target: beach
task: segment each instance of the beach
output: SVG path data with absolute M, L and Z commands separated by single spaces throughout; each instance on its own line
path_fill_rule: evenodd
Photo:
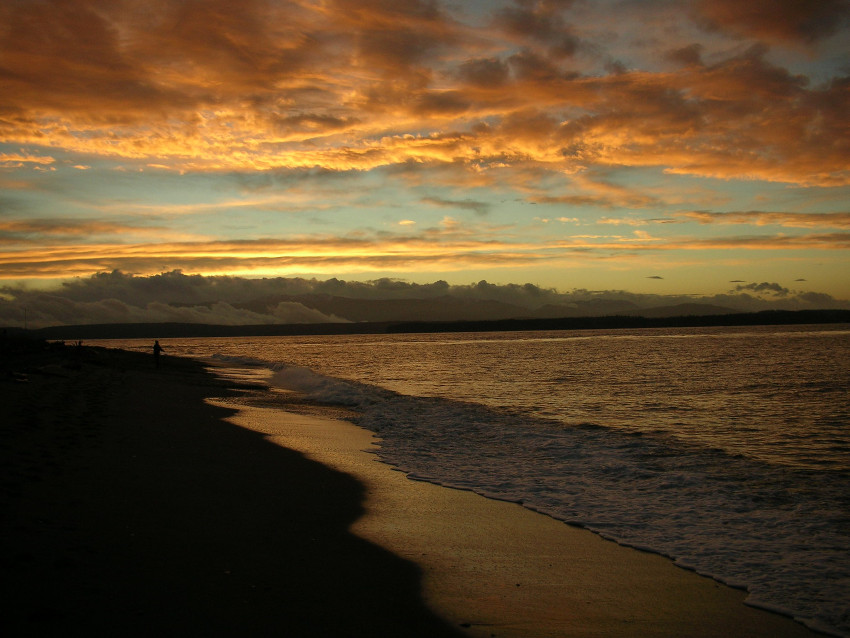
M 166 356 L 156 369 L 152 355 L 97 348 L 69 346 L 4 355 L 0 396 L 5 414 L 0 452 L 3 463 L 2 506 L 3 580 L 13 586 L 2 602 L 5 635 L 43 635 L 64 631 L 128 635 L 187 632 L 197 635 L 368 636 L 808 636 L 816 635 L 789 618 L 744 606 L 744 593 L 677 567 L 660 556 L 623 547 L 514 504 L 412 480 L 364 452 L 377 444 L 372 434 L 343 421 L 344 415 L 302 402 L 297 396 L 230 384 L 191 360 Z

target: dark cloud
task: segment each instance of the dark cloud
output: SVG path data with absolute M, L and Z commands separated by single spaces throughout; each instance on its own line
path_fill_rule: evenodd
M 187 105 L 187 99 L 183 94 L 163 88 L 151 82 L 146 71 L 131 59 L 122 45 L 118 31 L 102 11 L 106 7 L 82 0 L 47 0 L 40 2 L 12 2 L 0 4 L 0 84 L 7 107 L 11 103 L 30 109 L 45 108 L 86 113 L 97 103 L 97 110 L 88 113 L 90 118 L 113 122 L 121 121 L 157 107 Z
M 783 297 L 788 296 L 792 291 L 784 287 L 777 283 L 762 282 L 736 286 L 735 290 L 738 292 L 748 291 L 747 292 L 763 293 Z
M 456 75 L 463 82 L 470 85 L 491 88 L 499 87 L 507 82 L 509 75 L 509 69 L 507 63 L 500 59 L 496 58 L 479 58 L 466 61 L 459 66 Z
M 799 299 L 804 302 L 815 308 L 828 308 L 835 307 L 836 301 L 832 296 L 824 293 L 810 292 L 804 292 L 799 295 Z
M 698 0 L 696 7 L 699 21 L 711 28 L 742 36 L 763 39 L 768 41 L 810 43 L 832 35 L 848 23 L 850 16 L 850 4 L 845 0 L 750 0 L 743 2 L 736 0 Z
M 301 67 L 299 50 L 309 39 L 296 38 L 275 42 L 268 27 L 270 22 L 280 20 L 284 15 L 273 10 L 271 4 L 256 0 L 243 0 L 237 5 L 219 0 L 189 0 L 181 3 L 158 3 L 162 13 L 151 19 L 148 45 L 153 49 L 158 42 L 168 48 L 149 51 L 160 61 L 167 55 L 167 62 L 190 73 L 192 69 L 204 76 L 209 75 L 228 84 L 228 89 L 242 90 L 261 86 L 285 69 L 290 75 Z M 298 20 L 294 14 L 296 6 L 289 6 L 289 24 Z
M 697 43 L 695 43 L 687 46 L 668 51 L 665 55 L 666 59 L 684 66 L 698 66 L 702 65 L 701 54 L 702 56 L 703 46 Z
M 268 308 L 267 312 L 257 312 L 244 308 L 235 307 L 223 302 L 219 302 L 202 305 L 169 304 L 154 302 L 143 305 L 131 304 L 114 299 L 106 299 L 93 302 L 73 302 L 60 296 L 45 294 L 34 294 L 26 299 L 27 320 L 29 327 L 41 327 L 51 325 L 64 325 L 114 323 L 149 323 L 172 322 L 229 325 L 246 325 L 292 323 L 338 323 L 346 321 L 332 315 L 328 315 L 295 302 L 282 302 Z M 5 325 L 14 325 L 15 319 L 20 313 L 20 306 L 16 309 L 0 300 L 0 321 L 5 321 Z
M 465 285 L 451 285 L 443 280 L 422 284 L 383 278 L 368 282 L 293 278 L 248 279 L 239 277 L 187 275 L 176 271 L 145 277 L 115 271 L 69 281 L 54 290 L 38 291 L 9 286 L 0 288 L 0 325 L 13 326 L 22 325 L 24 307 L 30 327 L 70 324 L 176 321 L 194 323 L 249 324 L 338 322 L 346 319 L 310 308 L 306 298 L 318 295 L 364 300 L 421 299 L 443 304 L 447 296 L 463 300 L 495 301 L 531 310 L 547 307 L 547 312 L 590 315 L 617 304 L 636 309 L 700 302 L 742 311 L 775 309 L 850 308 L 850 302 L 836 300 L 829 295 L 815 292 L 795 293 L 775 283 L 749 284 L 728 294 L 711 296 L 639 294 L 621 290 L 597 291 L 579 289 L 563 292 L 530 284 L 494 284 L 483 280 Z
M 516 0 L 515 5 L 506 7 L 496 14 L 496 24 L 511 34 L 547 45 L 549 55 L 557 58 L 572 56 L 579 50 L 581 44 L 573 29 L 564 19 L 563 12 L 575 3 L 567 1 L 527 0 Z
M 447 208 L 455 208 L 465 210 L 470 210 L 479 215 L 485 215 L 489 212 L 491 205 L 485 202 L 480 202 L 467 199 L 465 200 L 449 200 L 438 197 L 424 197 L 421 201 L 425 203 Z
M 769 48 L 756 43 L 741 54 L 708 67 L 696 77 L 696 85 L 708 88 L 721 84 L 724 88 L 725 94 L 716 95 L 715 99 L 731 99 L 740 103 L 745 99 L 751 101 L 757 98 L 767 98 L 784 101 L 797 98 L 802 95 L 802 90 L 809 82 L 808 77 L 793 74 L 786 69 L 772 63 L 765 58 Z
M 419 114 L 459 115 L 470 108 L 470 103 L 461 92 L 453 91 L 426 91 L 419 95 L 415 109 Z
M 575 78 L 575 74 L 566 76 L 558 64 L 548 59 L 544 56 L 528 48 L 524 49 L 512 55 L 507 59 L 507 63 L 516 78 L 522 82 L 559 82 L 565 79 Z
M 423 64 L 444 47 L 456 41 L 457 35 L 451 21 L 434 0 L 333 0 L 330 4 L 336 18 L 344 28 L 352 33 L 356 44 L 356 63 L 362 66 L 373 67 L 394 73 L 408 71 Z

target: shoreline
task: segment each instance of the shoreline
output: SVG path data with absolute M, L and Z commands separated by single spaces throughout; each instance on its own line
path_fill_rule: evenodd
M 474 493 L 416 480 L 378 460 L 374 453 L 380 439 L 332 412 L 327 416 L 309 406 L 302 412 L 294 411 L 291 397 L 280 407 L 249 399 L 213 400 L 214 404 L 240 410 L 228 420 L 261 433 L 281 446 L 297 450 L 327 466 L 351 475 L 367 487 L 366 513 L 350 528 L 355 533 L 419 564 L 423 571 L 423 596 L 431 608 L 473 638 L 553 638 L 557 636 L 595 636 L 718 637 L 722 636 L 783 637 L 821 635 L 788 616 L 743 604 L 747 593 L 678 566 L 667 557 L 614 543 L 596 534 L 509 502 L 492 499 Z
M 15 590 L 4 598 L 1 625 L 11 635 L 38 635 L 70 629 L 94 634 L 148 635 L 165 630 L 207 635 L 422 636 L 524 636 L 819 636 L 787 617 L 743 605 L 744 593 L 675 566 L 666 558 L 619 545 L 514 504 L 410 479 L 363 450 L 374 444 L 373 434 L 344 421 L 341 413 L 285 403 L 273 391 L 239 387 L 193 360 L 167 356 L 158 370 L 149 354 L 82 346 L 27 353 L 0 360 L 0 400 L 11 417 L 1 431 L 0 459 L 3 463 L 0 537 L 6 550 L 0 572 Z

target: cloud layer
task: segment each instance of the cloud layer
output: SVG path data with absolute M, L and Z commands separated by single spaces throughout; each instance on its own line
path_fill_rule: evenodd
M 716 293 L 732 278 L 763 281 L 807 280 L 839 297 L 850 297 L 850 233 L 850 108 L 850 60 L 847 55 L 850 5 L 846 0 L 746 2 L 727 0 L 499 0 L 461 3 L 436 0 L 12 0 L 0 4 L 0 280 L 64 279 L 114 271 L 148 275 L 175 270 L 210 275 L 372 278 L 530 280 L 569 289 L 578 273 L 588 288 L 629 288 L 629 281 Z
M 680 173 L 728 178 L 747 177 L 803 184 L 848 184 L 847 77 L 811 78 L 784 68 L 771 59 L 769 46 L 813 51 L 847 24 L 846 2 L 740 2 L 642 3 L 640 18 L 652 33 L 654 24 L 682 20 L 683 26 L 667 33 L 670 43 L 645 42 L 634 60 L 619 60 L 603 46 L 612 26 L 603 14 L 619 4 L 527 1 L 494 5 L 494 12 L 471 20 L 428 0 L 385 1 L 263 2 L 128 0 L 121 2 L 58 0 L 5 3 L 0 11 L 0 85 L 4 94 L 0 137 L 16 144 L 41 144 L 96 155 L 146 160 L 179 170 L 233 170 L 314 167 L 363 170 L 408 162 L 458 162 L 466 167 L 519 162 L 573 171 L 589 162 L 611 165 L 662 166 Z M 707 39 L 706 30 L 749 45 L 708 46 L 688 38 Z M 634 37 L 622 28 L 614 41 Z M 33 161 L 9 156 L 6 162 Z
M 314 306 L 337 305 L 340 309 L 352 308 L 352 300 L 424 302 L 417 311 L 424 314 L 457 302 L 495 302 L 501 305 L 482 307 L 482 318 L 529 317 L 540 311 L 544 316 L 599 315 L 620 313 L 696 302 L 744 312 L 772 309 L 803 309 L 850 308 L 850 302 L 835 300 L 829 294 L 797 291 L 777 283 L 759 282 L 730 284 L 726 293 L 710 296 L 636 294 L 618 290 L 596 291 L 581 289 L 563 292 L 530 284 L 495 285 L 484 281 L 468 285 L 450 285 L 444 281 L 421 284 L 385 279 L 365 282 L 292 278 L 248 279 L 238 277 L 186 275 L 177 271 L 146 277 L 134 276 L 115 271 L 69 282 L 59 289 L 46 292 L 16 287 L 0 287 L 0 325 L 36 328 L 55 325 L 122 323 L 178 322 L 227 325 L 347 322 L 347 317 L 321 311 Z M 394 318 L 377 312 L 376 320 Z

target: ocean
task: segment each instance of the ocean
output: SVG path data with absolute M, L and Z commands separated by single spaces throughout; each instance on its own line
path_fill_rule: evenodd
M 213 361 L 233 375 L 301 392 L 317 402 L 354 408 L 357 424 L 376 433 L 380 440 L 379 458 L 416 479 L 473 491 L 491 498 L 511 501 L 628 546 L 668 556 L 679 565 L 749 592 L 746 603 L 789 615 L 817 630 L 850 637 L 850 327 L 842 325 L 582 331 L 216 338 L 163 340 L 164 353 Z M 97 341 L 104 346 L 151 350 L 148 341 Z

